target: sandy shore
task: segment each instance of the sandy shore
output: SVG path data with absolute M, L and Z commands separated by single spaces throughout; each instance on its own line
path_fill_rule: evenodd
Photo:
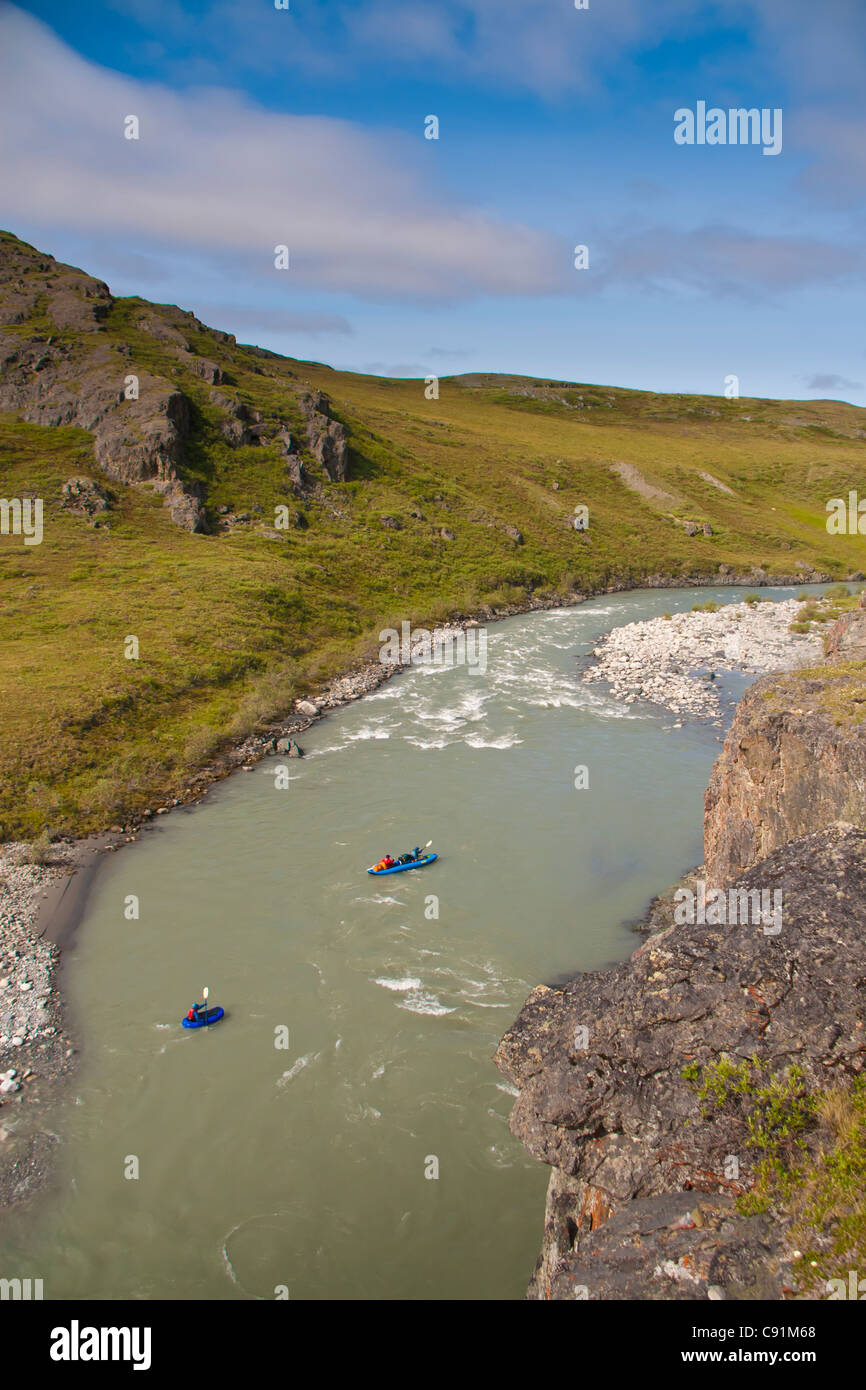
M 690 612 L 628 624 L 607 633 L 592 652 L 597 662 L 584 675 L 585 682 L 607 681 L 614 696 L 629 704 L 643 699 L 683 716 L 717 719 L 722 709 L 713 678 L 720 671 L 764 674 L 818 663 L 823 660 L 823 642 L 821 634 L 796 634 L 789 630 L 802 604 L 793 599 L 773 602 L 723 604 L 716 612 Z

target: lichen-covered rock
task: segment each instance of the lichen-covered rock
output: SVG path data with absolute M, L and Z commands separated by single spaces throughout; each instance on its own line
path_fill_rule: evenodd
M 827 660 L 832 662 L 845 661 L 866 661 L 866 610 L 860 607 L 844 614 L 833 625 L 827 635 L 826 654 Z
M 722 754 L 713 769 L 705 799 L 704 834 L 708 882 L 723 886 L 774 849 L 836 819 L 866 826 L 866 723 L 838 722 L 827 696 L 833 692 L 833 671 L 829 667 L 825 676 L 809 678 L 796 674 L 781 678 L 768 676 L 756 681 L 740 702 Z
M 93 516 L 109 509 L 111 501 L 108 491 L 98 482 L 85 476 L 74 476 L 65 481 L 61 490 L 61 505 L 65 508 L 81 515 Z
M 323 468 L 331 482 L 344 482 L 348 475 L 348 438 L 345 426 L 331 416 L 331 407 L 327 396 L 320 392 L 314 392 L 300 397 L 301 407 L 307 418 L 307 439 L 311 451 Z
M 643 1301 L 730 1299 L 780 1299 L 792 1287 L 792 1262 L 787 1251 L 781 1249 L 775 1224 L 766 1216 L 743 1216 L 737 1212 L 732 1197 L 701 1195 L 686 1192 L 652 1197 L 623 1206 L 599 1226 L 574 1234 L 574 1244 L 568 1243 L 575 1224 L 567 1217 L 562 1244 L 556 1245 L 557 1259 L 549 1259 L 553 1247 L 546 1242 L 547 1261 L 541 1260 L 528 1290 L 529 1299 Z
M 222 370 L 218 364 L 210 359 L 199 357 L 192 357 L 188 364 L 193 372 L 210 384 L 218 384 L 222 381 L 223 375 Z
M 192 488 L 185 488 L 174 482 L 165 489 L 166 503 L 173 521 L 179 526 L 194 533 L 208 534 L 210 530 L 202 500 Z
M 796 1062 L 810 1088 L 827 1087 L 866 1068 L 866 833 L 839 823 L 783 846 L 744 874 L 736 886 L 781 895 L 781 929 L 774 935 L 763 925 L 680 924 L 650 937 L 628 961 L 607 972 L 582 975 L 560 988 L 535 988 L 496 1052 L 497 1066 L 519 1090 L 510 1126 L 533 1155 L 559 1170 L 551 1190 L 544 1252 L 535 1285 L 536 1296 L 570 1296 L 557 1286 L 560 1268 L 576 1249 L 584 1260 L 583 1235 L 602 1226 L 610 1213 L 629 1212 L 641 1223 L 646 1199 L 684 1193 L 734 1197 L 752 1184 L 756 1154 L 749 1148 L 741 1114 L 723 1109 L 706 1116 L 694 1085 L 682 1074 L 689 1063 L 705 1066 L 723 1057 L 760 1060 L 775 1074 Z M 786 1259 L 785 1231 L 780 1224 L 772 1233 L 737 1227 L 735 1240 L 753 1253 L 731 1263 L 738 1283 L 750 1284 L 758 1250 L 766 1246 L 780 1271 Z M 688 1283 L 656 1284 L 651 1260 L 637 1262 L 628 1277 L 625 1297 L 688 1297 Z M 689 1251 L 660 1235 L 651 1249 L 675 1264 Z M 613 1268 L 617 1227 L 612 1227 L 601 1246 L 600 1267 Z M 724 1275 L 707 1267 L 701 1297 L 711 1284 L 725 1286 Z M 738 1178 L 728 1178 L 727 1158 L 738 1156 Z
M 168 388 L 157 379 L 141 376 L 139 400 L 125 400 L 86 427 L 94 433 L 96 461 L 108 476 L 124 483 L 135 483 L 155 478 L 174 482 L 181 486 L 180 469 L 183 463 L 183 446 L 190 429 L 190 411 L 188 398 L 179 390 Z

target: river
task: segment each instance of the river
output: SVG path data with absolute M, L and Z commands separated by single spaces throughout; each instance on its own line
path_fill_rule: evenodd
M 635 619 L 688 610 L 695 601 L 740 599 L 742 589 L 633 592 L 507 620 L 489 628 L 486 671 L 412 669 L 307 731 L 303 761 L 266 760 L 216 786 L 201 805 L 161 819 L 132 847 L 105 859 L 62 979 L 82 1043 L 81 1066 L 47 1127 L 60 1136 L 55 1184 L 29 1208 L 8 1212 L 0 1242 L 3 1268 L 44 1281 L 45 1298 L 520 1299 L 539 1250 L 547 1176 L 507 1130 L 513 1096 L 490 1057 L 532 986 L 622 960 L 639 942 L 626 923 L 702 855 L 702 798 L 723 730 L 641 705 L 625 705 L 577 678 L 578 663 L 604 630 Z M 375 881 L 364 869 L 388 850 L 395 855 L 431 838 L 441 858 L 428 868 Z M 178 1021 L 205 984 L 228 1016 L 208 1031 L 183 1031 Z M 587 768 L 589 787 L 575 788 L 575 767 Z M 289 786 L 277 786 L 276 765 L 290 768 Z M 732 700 L 746 681 L 723 677 Z M 138 921 L 125 916 L 131 894 L 139 901 Z

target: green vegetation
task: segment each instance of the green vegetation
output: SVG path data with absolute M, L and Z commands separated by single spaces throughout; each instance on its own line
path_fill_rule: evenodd
M 824 713 L 839 727 L 861 724 L 866 717 L 866 661 L 835 661 L 831 664 L 807 667 L 776 677 L 772 686 L 763 692 L 762 697 L 771 713 L 782 713 L 795 709 L 800 713 Z
M 810 633 L 813 624 L 829 625 L 846 613 L 859 605 L 860 590 L 853 594 L 847 585 L 837 584 L 828 587 L 819 599 L 802 593 L 797 597 L 802 604 L 795 621 L 788 625 L 791 631 L 801 633 Z
M 724 1113 L 742 1123 L 744 1145 L 756 1156 L 754 1185 L 737 1200 L 743 1214 L 769 1212 L 788 1221 L 790 1242 L 801 1251 L 797 1264 L 798 1278 L 805 1291 L 845 1270 L 866 1265 L 866 1077 L 855 1077 L 849 1085 L 823 1090 L 810 1088 L 801 1068 L 794 1064 L 781 1072 L 773 1072 L 769 1062 L 754 1058 L 737 1062 L 725 1056 L 705 1068 L 691 1063 L 682 1073 L 699 1095 L 705 1116 Z
M 37 866 L 44 866 L 50 863 L 52 859 L 52 843 L 47 831 L 43 830 L 37 838 L 26 848 L 24 862 Z
M 44 498 L 44 541 L 29 548 L 15 535 L 0 535 L 0 697 L 4 712 L 0 767 L 0 838 L 93 831 L 178 792 L 189 773 L 225 746 L 285 713 L 292 700 L 379 650 L 378 632 L 406 621 L 428 625 L 458 615 L 597 591 L 616 581 L 639 586 L 651 576 L 744 573 L 759 563 L 769 575 L 790 574 L 795 557 L 844 578 L 862 559 L 860 538 L 826 535 L 824 500 L 841 492 L 864 457 L 862 412 L 843 403 L 730 402 L 502 376 L 442 378 L 437 400 L 427 400 L 422 381 L 365 377 L 231 343 L 172 308 L 133 298 L 116 300 L 97 331 L 57 330 L 42 299 L 15 335 L 67 344 L 83 381 L 95 341 L 120 363 L 177 384 L 191 403 L 192 423 L 183 472 L 204 488 L 213 535 L 192 535 L 174 526 L 160 496 L 147 488 L 111 483 L 112 509 L 91 521 L 60 506 L 61 485 L 73 473 L 100 479 L 90 434 L 70 427 L 45 428 L 0 414 L 0 496 Z M 306 451 L 303 463 L 315 485 L 302 497 L 292 491 L 277 428 L 285 423 L 305 451 L 299 388 L 324 390 L 350 435 L 350 479 L 333 485 Z M 220 395 L 258 413 L 263 441 L 232 448 L 220 428 L 227 416 Z M 210 387 L 170 337 L 180 328 L 193 353 L 218 364 L 224 380 Z M 688 537 L 676 518 L 678 513 L 708 517 L 714 535 Z M 626 485 L 613 465 L 627 459 L 641 485 Z M 589 529 L 578 534 L 571 522 L 579 504 L 589 509 Z M 227 528 L 218 523 L 225 507 L 250 519 Z M 274 530 L 275 507 L 289 508 L 290 530 Z M 139 638 L 139 660 L 124 659 L 128 635 Z

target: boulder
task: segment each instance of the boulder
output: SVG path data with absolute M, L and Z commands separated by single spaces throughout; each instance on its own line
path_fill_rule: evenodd
M 314 716 L 318 714 L 318 706 L 313 702 L 309 700 L 298 700 L 295 706 L 297 712 L 305 716 L 310 717 Z
M 167 493 L 166 500 L 172 520 L 179 526 L 188 531 L 199 534 L 208 534 L 209 530 L 204 507 L 200 498 L 191 491 L 187 491 L 177 485 Z
M 99 482 L 84 476 L 75 476 L 65 480 L 61 490 L 61 506 L 80 515 L 92 516 L 108 510 L 111 504 L 111 495 Z
M 303 757 L 303 751 L 295 741 L 295 740 L 289 737 L 278 739 L 276 745 L 276 752 L 295 759 Z
M 209 359 L 198 357 L 193 357 L 188 364 L 193 372 L 210 384 L 219 384 L 222 380 L 222 371 L 217 363 Z
M 219 428 L 224 437 L 231 447 L 235 448 L 240 447 L 250 442 L 249 433 L 242 419 L 234 417 L 220 422 Z

